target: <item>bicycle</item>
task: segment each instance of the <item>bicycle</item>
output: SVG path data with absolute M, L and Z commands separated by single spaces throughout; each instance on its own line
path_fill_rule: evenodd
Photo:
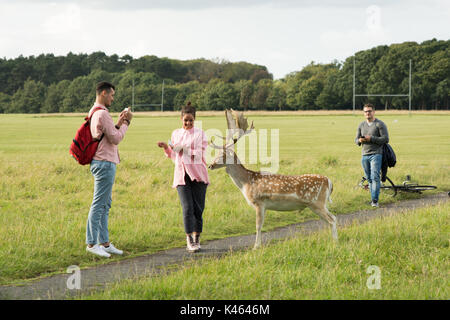
M 394 197 L 396 196 L 399 191 L 404 192 L 417 193 L 421 194 L 424 191 L 437 189 L 437 187 L 432 185 L 420 185 L 416 183 L 411 183 L 410 181 L 411 177 L 408 175 L 403 183 L 399 185 L 395 185 L 392 180 L 388 177 L 386 177 L 386 181 L 381 183 L 380 189 L 385 193 Z M 368 182 L 366 178 L 362 177 L 361 181 L 359 182 L 358 186 L 364 189 L 364 190 L 368 190 L 369 188 Z M 450 197 L 450 191 L 449 194 Z

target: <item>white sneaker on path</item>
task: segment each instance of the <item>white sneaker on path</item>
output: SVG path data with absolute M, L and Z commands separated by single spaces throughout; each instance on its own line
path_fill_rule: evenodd
M 121 255 L 123 254 L 123 251 L 116 248 L 114 246 L 111 242 L 110 245 L 107 247 L 102 246 L 104 245 L 100 245 L 103 249 L 106 252 L 110 254 L 114 254 Z
M 105 251 L 103 247 L 98 245 L 99 244 L 96 244 L 92 247 L 87 246 L 85 250 L 95 255 L 108 258 L 110 257 L 110 255 L 109 253 Z

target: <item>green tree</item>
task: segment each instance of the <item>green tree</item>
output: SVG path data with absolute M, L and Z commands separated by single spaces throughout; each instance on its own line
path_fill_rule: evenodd
M 321 93 L 327 82 L 328 76 L 329 74 L 338 70 L 340 66 L 335 60 L 333 63 L 327 64 L 316 64 L 313 62 L 298 72 L 295 72 L 288 75 L 285 80 L 286 84 L 286 102 L 289 107 L 296 109 L 300 108 L 303 109 L 313 109 L 318 108 L 316 101 Z
M 267 109 L 267 99 L 269 96 L 272 90 L 272 80 L 268 79 L 261 79 L 255 86 L 252 97 L 251 98 L 251 103 L 250 105 L 251 109 L 258 110 L 263 109 Z
M 11 100 L 11 96 L 8 95 L 4 93 L 0 92 L 0 113 L 3 113 L 11 107 L 9 107 Z
M 253 95 L 254 87 L 253 82 L 250 80 L 241 80 L 235 83 L 235 88 L 236 90 L 239 94 L 239 104 L 237 109 L 245 111 L 249 109 L 252 95 Z
M 315 101 L 320 94 L 323 88 L 323 83 L 318 76 L 314 76 L 304 81 L 300 86 L 299 91 L 297 97 L 297 101 L 301 109 L 308 110 L 316 109 Z
M 353 72 L 354 62 L 356 68 L 355 87 L 355 91 L 360 94 L 365 93 L 376 93 L 371 91 L 376 88 L 369 88 L 369 78 L 373 72 L 373 70 L 379 59 L 385 55 L 389 50 L 389 46 L 378 46 L 371 49 L 355 53 L 355 55 L 347 58 L 339 67 L 339 72 L 335 75 L 330 75 L 333 77 L 334 83 L 329 83 L 326 89 L 330 94 L 332 89 L 336 100 L 336 107 L 340 109 L 351 109 L 353 102 Z M 356 99 L 358 106 L 367 101 L 367 100 Z
M 340 101 L 336 86 L 338 74 L 340 69 L 336 68 L 330 70 L 327 74 L 326 78 L 324 82 L 324 86 L 322 90 L 316 99 L 315 104 L 318 108 L 327 110 L 332 109 L 341 109 L 344 105 L 341 104 Z
M 39 113 L 41 109 L 44 102 L 46 91 L 45 85 L 40 82 L 28 79 L 24 84 L 24 87 L 16 91 L 11 100 L 10 106 L 7 112 L 14 113 Z
M 10 102 L 1 109 L 5 112 L 11 112 L 16 107 L 23 112 L 28 112 L 28 108 L 13 103 L 24 94 L 25 81 L 30 80 L 49 88 L 41 110 L 45 112 L 54 112 L 57 104 L 60 110 L 66 112 L 87 109 L 92 103 L 95 83 L 105 79 L 116 85 L 116 98 L 111 111 L 118 111 L 125 105 L 131 104 L 133 78 L 135 82 L 135 103 L 161 103 L 161 83 L 164 78 L 167 88 L 166 106 L 181 106 L 189 100 L 204 109 L 215 108 L 225 104 L 243 110 L 254 108 L 278 109 L 319 108 L 344 109 L 351 108 L 353 95 L 353 62 L 356 61 L 356 93 L 388 94 L 407 93 L 409 88 L 409 60 L 412 59 L 412 106 L 424 109 L 448 107 L 448 88 L 450 69 L 450 40 L 431 39 L 420 43 L 410 42 L 379 46 L 359 52 L 340 63 L 320 64 L 311 63 L 300 70 L 289 74 L 280 81 L 283 85 L 279 86 L 265 66 L 217 59 L 212 60 L 198 59 L 183 61 L 149 55 L 135 59 L 129 55 L 108 55 L 100 51 L 89 54 L 78 54 L 70 53 L 65 56 L 56 56 L 48 54 L 10 59 L 0 58 L 0 92 L 11 97 Z M 371 97 L 355 99 L 358 107 L 367 102 L 391 108 L 401 108 L 407 104 L 407 97 Z M 70 81 L 60 102 L 56 87 L 62 80 Z M 196 85 L 182 86 L 195 81 Z M 271 81 L 271 89 L 266 88 Z
M 176 110 L 187 103 L 189 101 L 194 102 L 192 101 L 197 99 L 193 95 L 202 91 L 203 87 L 198 81 L 191 81 L 186 83 L 180 84 L 177 85 L 177 92 L 174 98 L 173 102 L 174 110 Z
M 281 111 L 286 105 L 286 96 L 285 83 L 279 80 L 278 81 L 274 81 L 272 88 L 266 101 L 267 108 L 270 110 L 277 110 Z
M 259 81 L 265 79 L 270 80 L 274 79 L 273 78 L 272 74 L 269 73 L 265 67 L 261 67 L 263 68 L 259 68 L 253 71 L 252 75 L 250 76 L 250 80 L 254 83 L 258 83 Z
M 380 58 L 376 62 L 368 79 L 367 88 L 368 93 L 375 94 L 397 94 L 401 93 L 408 94 L 409 58 L 416 56 L 417 47 L 417 43 L 413 42 L 407 42 L 402 44 L 394 44 L 390 46 L 388 51 Z M 392 103 L 392 97 L 379 97 L 376 102 L 383 104 L 387 109 Z
M 211 79 L 215 78 L 219 78 L 220 72 L 221 72 L 219 64 L 209 60 L 203 59 L 197 59 L 193 60 L 185 61 L 181 62 L 186 69 L 186 72 L 183 78 L 183 82 L 196 81 L 203 83 L 208 83 Z
M 226 82 L 236 83 L 237 81 L 250 79 L 255 83 L 262 79 L 272 79 L 272 75 L 267 71 L 266 67 L 252 64 L 245 62 L 239 62 L 233 63 L 229 62 L 225 62 L 221 64 L 221 70 L 219 78 Z
M 87 75 L 90 71 L 85 68 L 83 61 L 87 55 L 77 55 L 70 52 L 66 57 L 61 57 L 59 65 L 56 70 L 57 78 L 59 81 L 67 79 L 67 80 L 71 80 L 84 75 Z
M 133 80 L 137 79 L 137 76 L 135 72 L 131 70 L 127 70 L 127 71 L 121 74 L 117 74 L 112 81 L 116 88 L 115 99 L 113 106 L 119 108 L 132 105 L 133 99 L 132 101 Z M 121 109 L 117 110 L 118 111 Z
M 430 58 L 430 66 L 426 72 L 426 77 L 431 84 L 432 84 L 430 89 L 434 91 L 431 95 L 431 102 L 430 106 L 432 105 L 436 108 L 446 106 L 444 107 L 448 108 L 448 95 L 450 90 L 449 86 L 450 80 L 450 47 L 448 47 L 443 50 L 435 51 Z M 440 47 L 438 42 L 430 44 L 435 48 Z
M 63 99 L 63 103 L 60 109 L 60 112 L 87 112 L 95 101 L 95 95 L 96 97 L 95 89 L 96 81 L 88 81 L 88 76 L 82 76 L 74 79 L 67 88 L 64 93 Z
M 15 93 L 19 88 L 23 88 L 24 84 L 27 80 L 31 80 L 34 75 L 34 71 L 33 66 L 29 62 L 29 58 L 24 58 L 21 54 L 18 58 L 14 60 L 12 64 L 7 86 L 3 92 L 10 94 Z
M 63 80 L 56 84 L 52 84 L 48 87 L 46 97 L 43 105 L 40 112 L 47 113 L 54 113 L 59 112 L 63 105 L 63 101 L 65 92 L 70 84 L 70 80 Z
M 222 110 L 226 108 L 236 108 L 239 103 L 239 94 L 233 85 L 218 79 L 214 79 L 209 82 L 205 87 L 199 97 L 198 106 L 199 110 Z
M 439 82 L 436 88 L 436 96 L 437 106 L 441 107 L 445 107 L 448 111 L 449 107 L 450 97 L 450 78 L 448 78 L 444 80 L 440 82 Z

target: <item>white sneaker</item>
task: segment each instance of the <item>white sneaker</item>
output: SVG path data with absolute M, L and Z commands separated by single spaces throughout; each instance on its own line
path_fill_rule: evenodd
M 187 236 L 186 240 L 187 242 L 187 248 L 186 248 L 188 252 L 195 252 L 199 250 L 199 248 L 194 244 L 192 236 Z
M 102 247 L 97 244 L 96 244 L 92 247 L 87 246 L 86 251 L 90 252 L 91 253 L 102 257 L 106 257 L 109 258 L 110 256 L 110 254 L 105 251 L 104 250 Z
M 200 240 L 200 234 L 196 234 L 198 235 L 193 235 L 193 240 L 194 244 L 198 249 L 199 250 L 201 249 Z
M 123 254 L 123 251 L 118 249 L 114 247 L 112 243 L 110 243 L 109 247 L 104 247 L 102 244 L 101 247 L 102 247 L 104 251 L 110 254 L 114 254 L 121 255 Z

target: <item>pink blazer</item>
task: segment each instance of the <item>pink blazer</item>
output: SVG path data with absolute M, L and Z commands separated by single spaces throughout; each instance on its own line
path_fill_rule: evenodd
M 209 181 L 206 163 L 204 154 L 208 144 L 207 138 L 205 133 L 202 129 L 194 128 L 187 130 L 182 128 L 174 130 L 171 137 L 171 142 L 175 147 L 180 147 L 181 151 L 175 152 L 169 145 L 169 148 L 164 150 L 167 157 L 171 158 L 175 165 L 174 174 L 174 178 L 172 187 L 175 188 L 179 185 L 185 185 L 185 173 L 187 173 L 192 181 L 194 180 L 208 184 L 210 183 Z

